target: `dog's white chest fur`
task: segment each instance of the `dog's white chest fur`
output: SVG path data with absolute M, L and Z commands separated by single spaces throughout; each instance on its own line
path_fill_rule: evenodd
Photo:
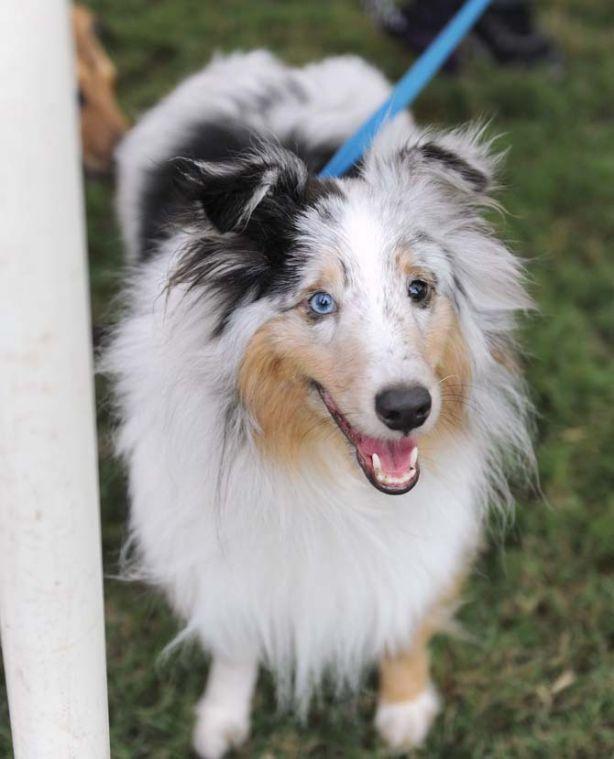
M 136 431 L 141 442 L 131 464 L 138 477 L 141 461 L 148 474 L 149 485 L 133 493 L 132 525 L 143 554 L 143 564 L 153 580 L 165 587 L 176 608 L 210 651 L 234 661 L 253 658 L 266 661 L 281 677 L 281 691 L 291 686 L 300 702 L 306 700 L 313 684 L 329 669 L 338 683 L 355 684 L 364 668 L 388 650 L 397 650 L 409 644 L 411 635 L 435 602 L 450 588 L 461 566 L 475 548 L 480 525 L 471 484 L 479 480 L 477 454 L 468 446 L 455 446 L 438 458 L 435 471 L 425 463 L 419 484 L 408 494 L 396 498 L 377 493 L 357 468 L 353 476 L 344 465 L 338 480 L 320 475 L 291 478 L 265 468 L 251 447 L 240 453 L 224 483 L 217 481 L 215 468 L 206 464 L 216 440 L 200 427 L 174 431 L 172 415 L 157 435 L 151 430 Z M 169 442 L 176 440 L 175 432 L 182 435 L 181 449 L 169 443 L 164 461 L 151 461 L 146 441 L 152 439 L 151 455 L 156 456 L 157 440 L 166 435 Z M 173 479 L 175 468 L 182 470 L 181 479 Z M 201 415 L 196 405 L 188 414 Z

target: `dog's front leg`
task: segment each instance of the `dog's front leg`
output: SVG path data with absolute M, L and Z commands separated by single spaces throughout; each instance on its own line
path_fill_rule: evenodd
M 386 657 L 380 662 L 380 680 L 378 702 L 375 720 L 376 729 L 389 748 L 396 752 L 403 752 L 419 746 L 424 740 L 439 709 L 439 699 L 430 678 L 428 644 L 433 631 L 431 626 L 425 624 L 417 633 L 410 647 L 397 655 Z
M 193 744 L 196 751 L 202 759 L 218 759 L 231 749 L 240 746 L 249 736 L 251 703 L 258 672 L 258 662 L 254 660 L 240 662 L 231 662 L 215 656 L 212 661 L 205 690 L 196 708 L 196 723 L 193 735 Z

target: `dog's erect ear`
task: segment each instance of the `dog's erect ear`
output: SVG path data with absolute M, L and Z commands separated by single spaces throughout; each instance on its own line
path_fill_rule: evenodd
M 440 168 L 454 173 L 472 190 L 480 194 L 487 193 L 490 183 L 490 177 L 482 170 L 473 165 L 455 151 L 451 150 L 436 142 L 426 142 L 418 148 L 425 160 L 440 163 Z
M 404 154 L 412 161 L 418 161 L 461 189 L 479 195 L 486 195 L 493 189 L 494 175 L 500 156 L 492 153 L 490 142 L 483 139 L 483 128 L 478 126 L 441 133 L 426 134 L 416 143 L 405 150 Z
M 269 227 L 289 221 L 303 201 L 308 178 L 306 165 L 291 152 L 275 146 L 267 146 L 266 150 L 245 154 L 227 162 L 203 162 L 182 158 L 175 159 L 177 185 L 182 194 L 191 201 L 199 204 L 210 223 L 221 233 L 233 232 L 242 233 L 258 242 L 258 236 L 272 231 Z

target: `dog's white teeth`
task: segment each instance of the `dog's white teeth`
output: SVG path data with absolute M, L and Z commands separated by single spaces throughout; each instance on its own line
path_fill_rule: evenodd
M 410 469 L 416 468 L 415 467 L 418 457 L 418 446 L 414 447 L 411 453 L 409 463 Z
M 397 486 L 404 486 L 410 481 L 414 474 L 415 470 L 411 470 L 408 476 L 400 478 L 394 477 L 389 475 L 385 475 L 381 477 L 378 477 L 378 481 L 385 485 L 396 487 Z
M 372 453 L 372 463 L 374 471 L 379 480 L 385 476 L 381 465 L 381 461 L 377 453 Z
M 417 448 L 412 451 L 408 473 L 401 477 L 395 477 L 386 473 L 383 469 L 381 463 L 381 459 L 377 453 L 373 453 L 371 457 L 373 469 L 376 478 L 381 484 L 393 487 L 404 486 L 414 477 L 416 472 L 415 466 L 417 459 L 418 453 Z
M 373 473 L 378 482 L 391 488 L 405 487 L 416 475 L 416 463 L 418 460 L 418 449 L 414 448 L 411 453 L 409 460 L 409 466 L 407 472 L 400 477 L 396 477 L 384 471 L 380 457 L 377 453 L 371 453 L 371 463 L 373 467 Z

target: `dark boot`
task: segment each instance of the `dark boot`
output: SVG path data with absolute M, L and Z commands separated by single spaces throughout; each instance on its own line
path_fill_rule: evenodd
M 481 42 L 496 61 L 504 65 L 518 65 L 530 67 L 544 63 L 561 63 L 561 56 L 551 41 L 535 27 L 532 4 L 526 0 L 497 0 L 484 14 L 474 29 L 474 36 Z

